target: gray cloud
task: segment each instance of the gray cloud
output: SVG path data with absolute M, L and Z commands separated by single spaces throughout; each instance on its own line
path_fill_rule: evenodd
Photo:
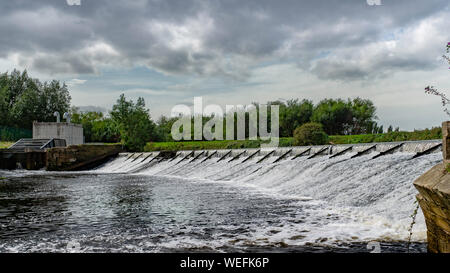
M 126 66 L 144 65 L 165 73 L 216 76 L 242 80 L 249 76 L 251 68 L 263 62 L 293 62 L 321 78 L 355 80 L 386 75 L 388 71 L 429 69 L 436 65 L 433 60 L 439 49 L 425 46 L 410 51 L 405 44 L 399 46 L 403 50 L 390 48 L 382 43 L 393 33 L 400 33 L 401 38 L 413 41 L 414 37 L 401 33 L 405 30 L 412 32 L 422 20 L 444 13 L 449 14 L 447 0 L 414 1 L 404 0 L 383 0 L 383 6 L 368 6 L 365 0 L 343 1 L 301 1 L 295 0 L 277 1 L 265 0 L 243 1 L 224 1 L 152 0 L 127 1 L 83 0 L 80 6 L 68 6 L 64 0 L 58 1 L 49 0 L 35 1 L 18 0 L 14 1 L 2 1 L 0 5 L 3 15 L 0 19 L 0 58 L 7 58 L 18 53 L 20 63 L 39 72 L 51 74 L 96 74 L 105 66 Z M 373 45 L 379 52 L 365 56 L 362 50 L 374 50 Z M 447 24 L 436 22 L 444 34 Z

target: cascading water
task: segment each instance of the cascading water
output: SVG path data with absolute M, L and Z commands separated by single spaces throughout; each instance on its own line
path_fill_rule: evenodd
M 306 148 L 294 147 L 292 153 L 276 161 L 290 149 L 280 148 L 266 158 L 271 149 L 255 154 L 255 150 L 219 151 L 209 158 L 214 151 L 206 152 L 200 156 L 201 151 L 184 151 L 172 159 L 156 153 L 121 154 L 97 169 L 84 172 L 64 172 L 26 171 L 0 172 L 0 193 L 0 252 L 32 251 L 137 252 L 208 251 L 247 251 L 368 252 L 367 244 L 373 241 L 381 243 L 381 252 L 407 252 L 409 233 L 416 192 L 412 181 L 443 159 L 439 150 L 413 158 L 418 153 L 437 146 L 438 141 L 408 143 L 404 145 L 393 143 L 380 144 L 372 150 L 372 144 L 355 147 L 351 151 L 331 158 L 323 147 L 316 147 L 298 157 Z M 411 250 L 425 252 L 426 230 L 423 215 L 419 212 L 413 230 Z M 332 147 L 332 155 L 347 149 L 349 145 Z M 381 152 L 402 146 L 392 153 L 372 159 Z M 357 154 L 368 149 L 370 153 Z M 230 160 L 241 153 L 241 157 Z
M 319 241 L 338 242 L 381 240 L 404 241 L 408 239 L 411 215 L 415 207 L 414 203 L 416 192 L 412 182 L 424 172 L 442 160 L 442 155 L 438 152 L 411 159 L 415 153 L 407 150 L 372 159 L 374 152 L 355 158 L 351 158 L 356 152 L 346 154 L 331 159 L 327 156 L 318 157 L 309 159 L 305 156 L 294 159 L 288 158 L 275 163 L 276 156 L 257 164 L 265 155 L 256 156 L 242 163 L 244 157 L 229 163 L 229 159 L 218 162 L 218 156 L 204 161 L 192 161 L 179 159 L 146 165 L 151 159 L 141 162 L 124 159 L 130 155 L 123 155 L 96 171 L 100 172 L 115 172 L 142 175 L 183 178 L 189 183 L 221 183 L 235 187 L 240 187 L 242 191 L 259 192 L 278 198 L 300 199 L 302 203 L 311 205 L 310 216 L 300 224 L 293 224 L 276 237 L 276 240 L 292 238 L 300 230 L 309 230 L 303 240 L 287 241 L 300 244 Z M 421 212 L 413 231 L 413 241 L 426 241 L 426 227 Z M 428 148 L 429 143 L 417 143 L 411 151 Z M 386 144 L 387 150 L 396 144 Z M 260 230 L 259 234 L 267 233 Z M 311 226 L 318 225 L 312 230 Z

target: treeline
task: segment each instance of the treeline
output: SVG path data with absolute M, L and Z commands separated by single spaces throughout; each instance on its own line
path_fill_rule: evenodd
M 152 120 L 149 114 L 149 110 L 145 106 L 145 102 L 143 98 L 139 98 L 135 104 L 132 100 L 127 100 L 123 93 L 109 112 L 109 116 L 105 116 L 101 113 L 93 112 L 79 112 L 76 107 L 72 107 L 72 122 L 82 124 L 86 142 L 121 142 L 131 151 L 141 151 L 148 141 L 154 141 L 158 139 L 156 125 Z
M 32 121 L 50 122 L 55 120 L 53 113 L 56 111 L 63 113 L 69 111 L 71 98 L 66 85 L 55 80 L 48 82 L 42 82 L 37 79 L 30 78 L 26 70 L 22 72 L 15 70 L 10 73 L 6 73 L 0 74 L 0 125 L 4 129 L 1 131 L 10 131 L 12 135 L 18 135 L 13 132 L 18 128 L 28 130 L 32 130 Z
M 81 112 L 75 107 L 70 108 L 71 99 L 67 86 L 59 81 L 42 82 L 28 76 L 27 72 L 14 70 L 13 72 L 0 74 L 0 136 L 2 141 L 8 140 L 13 141 L 30 134 L 33 121 L 55 121 L 53 114 L 56 110 L 60 113 L 71 112 L 72 116 L 72 122 L 84 125 L 85 142 L 122 142 L 129 150 L 136 151 L 142 150 L 147 142 L 156 142 L 173 141 L 171 133 L 172 125 L 180 118 L 161 116 L 155 123 L 150 116 L 143 98 L 139 98 L 136 102 L 129 100 L 122 94 L 107 114 L 95 112 Z M 315 104 L 310 100 L 293 99 L 285 101 L 273 101 L 266 103 L 270 106 L 279 105 L 279 127 L 280 137 L 289 138 L 293 136 L 295 130 L 303 125 L 311 128 L 311 123 L 321 125 L 315 130 L 323 130 L 326 135 L 376 135 L 384 132 L 383 127 L 377 124 L 376 108 L 371 100 L 359 98 L 352 99 L 325 99 Z M 244 112 L 246 128 L 245 137 L 249 137 L 249 112 Z M 237 134 L 237 122 L 238 114 L 234 113 L 234 134 L 235 138 Z M 226 112 L 223 122 L 223 138 L 226 139 Z M 203 126 L 214 117 L 214 116 L 202 117 Z M 194 117 L 191 117 L 191 139 L 193 139 L 194 123 Z M 399 131 L 398 126 L 395 130 L 391 125 L 387 132 Z M 268 115 L 268 129 L 271 121 L 269 108 Z M 258 112 L 258 103 L 254 103 Z
M 383 128 L 376 123 L 376 109 L 371 100 L 357 98 L 353 99 L 325 99 L 314 105 L 312 101 L 295 99 L 284 102 L 278 101 L 268 102 L 268 129 L 271 121 L 270 109 L 274 104 L 279 106 L 279 126 L 280 137 L 292 137 L 295 129 L 306 123 L 314 122 L 321 124 L 326 134 L 331 135 L 372 134 L 383 133 Z M 143 99 L 139 98 L 136 104 L 128 100 L 122 95 L 117 102 L 108 116 L 101 113 L 91 112 L 79 112 L 76 108 L 72 108 L 72 121 L 83 125 L 86 142 L 117 142 L 122 141 L 128 143 L 135 140 L 127 140 L 127 134 L 133 129 L 143 140 L 132 149 L 137 149 L 149 141 L 156 142 L 173 141 L 171 133 L 172 125 L 180 118 L 161 116 L 155 123 L 149 116 Z M 234 112 L 234 134 L 236 137 L 238 114 Z M 191 139 L 194 140 L 194 117 L 191 116 Z M 215 116 L 205 116 L 201 118 L 203 126 Z M 226 139 L 226 113 L 223 122 L 223 139 Z M 245 119 L 245 124 L 249 125 L 249 112 L 242 113 Z M 140 110 L 130 115 L 131 111 L 127 108 L 136 108 Z M 249 137 L 249 129 L 246 125 L 245 137 Z M 254 103 L 257 112 L 259 112 L 258 104 Z M 126 116 L 128 120 L 119 117 Z M 132 123 L 134 127 L 130 128 Z
M 311 100 L 306 100 L 292 99 L 285 102 L 281 101 L 273 101 L 266 103 L 269 107 L 268 114 L 268 128 L 270 128 L 271 119 L 270 116 L 270 106 L 275 105 L 279 105 L 279 131 L 280 137 L 292 137 L 295 129 L 306 123 L 313 122 L 322 124 L 324 131 L 329 135 L 343 135 L 383 133 L 383 127 L 377 124 L 376 108 L 371 100 L 366 99 L 357 98 L 348 100 L 338 99 L 324 99 L 315 105 Z M 170 118 L 163 116 L 157 121 L 157 133 L 159 141 L 172 141 L 171 130 L 173 123 L 179 118 Z M 213 116 L 203 117 L 203 125 L 214 117 Z M 191 139 L 193 139 L 193 129 L 194 119 L 192 116 L 191 121 Z M 245 112 L 245 123 L 249 124 L 249 114 Z M 234 117 L 235 131 L 237 130 L 237 113 Z M 224 134 L 224 140 L 226 135 L 225 117 L 223 122 Z M 259 112 L 258 103 L 253 103 L 256 107 L 257 112 Z M 246 126 L 246 137 L 248 137 L 248 126 Z

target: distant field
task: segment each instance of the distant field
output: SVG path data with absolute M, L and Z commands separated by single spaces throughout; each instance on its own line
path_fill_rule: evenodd
M 329 136 L 329 140 L 330 144 L 354 144 L 361 143 L 384 142 L 407 141 L 441 139 L 442 137 L 441 128 L 434 128 L 425 130 L 410 132 L 393 132 L 381 134 L 353 135 Z M 256 148 L 260 147 L 262 140 L 224 140 L 222 141 L 193 141 L 171 142 L 152 142 L 148 143 L 143 151 L 184 150 L 195 150 L 218 149 Z M 293 138 L 280 138 L 279 147 L 286 147 L 293 146 Z
M 7 148 L 13 144 L 15 143 L 13 142 L 4 142 L 0 141 L 0 149 L 2 149 Z

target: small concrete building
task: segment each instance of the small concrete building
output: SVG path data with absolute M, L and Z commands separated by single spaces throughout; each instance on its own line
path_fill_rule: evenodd
M 83 144 L 84 140 L 83 129 L 81 124 L 76 124 L 64 122 L 33 122 L 33 139 L 62 139 L 66 140 L 66 146 L 72 145 L 76 145 Z

